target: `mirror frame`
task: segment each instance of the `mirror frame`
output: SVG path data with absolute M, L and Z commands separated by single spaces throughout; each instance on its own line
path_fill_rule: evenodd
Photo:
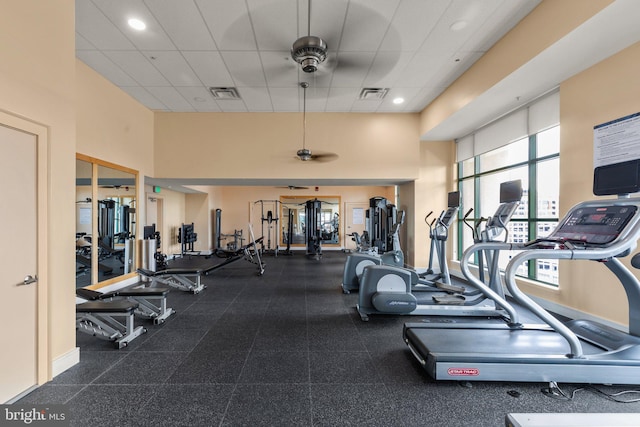
M 92 224 L 91 223 L 92 235 L 98 236 L 98 225 L 97 218 L 93 218 L 93 213 L 98 212 L 98 196 L 99 192 L 98 177 L 99 179 L 98 170 L 99 166 L 110 168 L 126 173 L 133 174 L 135 181 L 135 189 L 136 211 L 133 215 L 137 224 L 139 211 L 138 208 L 140 197 L 140 188 L 139 171 L 99 159 L 76 152 L 76 159 L 90 163 L 92 166 L 91 194 Z M 136 277 L 135 268 L 141 264 L 139 263 L 140 257 L 138 247 L 137 234 L 134 238 L 134 262 L 133 271 L 127 274 L 123 274 L 103 281 L 98 281 L 98 257 L 91 256 L 91 285 L 84 287 L 88 289 L 96 289 L 131 278 Z M 97 239 L 92 239 L 91 246 L 92 253 L 97 253 Z

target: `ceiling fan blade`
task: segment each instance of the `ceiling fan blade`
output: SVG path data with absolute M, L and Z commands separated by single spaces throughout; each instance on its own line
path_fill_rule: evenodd
M 312 161 L 321 162 L 329 162 L 337 160 L 339 158 L 338 154 L 334 153 L 324 152 L 318 152 L 320 153 L 315 153 L 313 154 L 311 159 Z

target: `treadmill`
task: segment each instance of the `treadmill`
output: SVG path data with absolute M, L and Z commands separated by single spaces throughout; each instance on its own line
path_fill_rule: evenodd
M 582 202 L 572 208 L 550 236 L 520 245 L 511 245 L 514 250 L 525 249 L 510 261 L 505 271 L 505 283 L 515 301 L 539 317 L 546 325 L 522 325 L 516 317 L 506 324 L 470 323 L 437 324 L 405 323 L 403 331 L 405 342 L 430 376 L 437 380 L 480 381 L 511 381 L 625 384 L 640 384 L 640 282 L 618 258 L 629 255 L 635 248 L 640 235 L 640 198 L 628 198 L 626 194 L 640 192 L 640 159 L 596 168 L 594 175 L 594 195 L 622 195 L 617 199 Z M 629 334 L 588 320 L 573 320 L 565 323 L 557 319 L 527 296 L 518 288 L 515 278 L 517 268 L 524 262 L 535 259 L 593 260 L 599 262 L 615 275 L 625 290 L 629 305 Z M 504 249 L 505 243 L 479 243 L 466 250 L 460 265 L 467 270 L 470 257 L 479 250 Z

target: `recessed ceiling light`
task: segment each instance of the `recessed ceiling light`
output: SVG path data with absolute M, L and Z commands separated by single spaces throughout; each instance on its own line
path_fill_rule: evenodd
M 455 31 L 459 31 L 463 29 L 468 25 L 467 21 L 462 20 L 456 21 L 450 25 L 450 30 Z
M 392 102 L 395 104 L 402 104 L 404 102 L 404 98 L 400 97 L 396 97 L 398 98 L 394 98 Z
M 142 21 L 138 19 L 134 18 L 132 18 L 128 20 L 128 22 L 129 26 L 137 30 L 141 31 L 145 29 L 146 28 L 146 24 Z

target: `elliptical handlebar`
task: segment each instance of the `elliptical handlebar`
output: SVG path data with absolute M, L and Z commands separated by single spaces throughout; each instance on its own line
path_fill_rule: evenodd
M 474 226 L 470 225 L 468 221 L 468 216 L 473 212 L 473 208 L 470 208 L 465 214 L 462 219 L 464 224 L 471 229 L 474 242 L 476 241 L 477 233 L 477 223 L 474 224 Z
M 430 211 L 425 217 L 424 219 L 426 224 L 427 222 L 428 226 L 429 224 L 428 218 L 433 214 L 433 211 Z

